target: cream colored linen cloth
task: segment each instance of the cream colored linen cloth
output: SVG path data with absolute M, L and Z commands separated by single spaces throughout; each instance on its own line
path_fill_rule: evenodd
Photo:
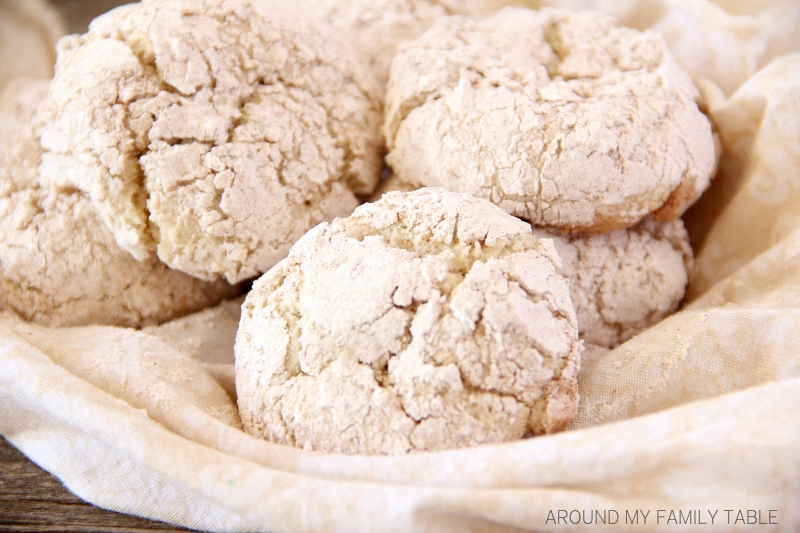
M 51 329 L 0 319 L 0 432 L 35 462 L 59 477 L 73 493 L 101 507 L 208 531 L 340 532 L 693 531 L 800 531 L 800 56 L 794 32 L 800 25 L 797 2 L 597 0 L 590 6 L 615 14 L 631 25 L 677 28 L 663 21 L 686 20 L 687 35 L 666 34 L 671 47 L 697 78 L 724 148 L 714 185 L 686 217 L 698 261 L 683 310 L 614 350 L 588 350 L 580 373 L 581 405 L 568 432 L 508 444 L 389 458 L 333 456 L 276 445 L 247 436 L 240 429 L 233 384 L 232 351 L 240 300 L 144 332 L 106 327 Z M 636 21 L 638 11 L 650 18 Z

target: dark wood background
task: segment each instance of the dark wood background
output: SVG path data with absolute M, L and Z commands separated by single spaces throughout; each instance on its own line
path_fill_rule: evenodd
M 121 5 L 131 3 L 136 0 L 48 0 L 52 5 L 56 6 L 65 22 L 67 33 L 83 33 L 87 31 L 89 24 L 93 18 L 110 10 Z
M 134 533 L 149 532 L 180 532 L 189 530 L 162 523 L 100 509 L 83 501 L 68 491 L 58 479 L 40 468 L 29 460 L 6 440 L 0 436 L 0 532 L 129 532 Z

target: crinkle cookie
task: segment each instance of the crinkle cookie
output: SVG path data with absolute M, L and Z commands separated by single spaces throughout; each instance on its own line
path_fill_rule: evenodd
M 484 0 L 297 0 L 290 2 L 283 0 L 252 0 L 255 5 L 266 12 L 278 11 L 288 16 L 300 16 L 327 23 L 343 35 L 355 51 L 362 56 L 376 78 L 382 92 L 387 84 L 392 60 L 400 43 L 418 38 L 439 17 L 456 14 L 478 18 L 490 15 L 509 2 L 498 4 Z
M 237 293 L 237 289 L 224 282 L 205 282 L 171 269 L 153 257 L 140 262 L 118 247 L 112 234 L 104 224 L 95 206 L 79 190 L 53 186 L 48 175 L 38 173 L 41 151 L 37 136 L 42 123 L 36 113 L 40 103 L 46 100 L 48 82 L 13 81 L 0 98 L 0 309 L 13 312 L 25 319 L 51 326 L 102 324 L 133 327 L 161 322 L 214 304 Z
M 416 39 L 431 26 L 435 18 L 453 13 L 445 3 L 434 0 L 297 0 L 289 3 L 284 0 L 254 0 L 254 5 L 267 12 L 275 10 L 291 15 L 303 16 L 330 24 L 336 30 L 348 41 L 354 50 L 361 55 L 375 76 L 382 91 L 386 86 L 392 59 L 400 42 Z
M 563 265 L 562 273 L 570 279 L 570 293 L 576 312 L 581 339 L 586 343 L 613 348 L 661 320 L 675 311 L 684 295 L 689 273 L 693 266 L 693 255 L 688 236 L 682 221 L 658 222 L 648 217 L 633 228 L 597 235 L 560 235 L 538 228 L 532 228 L 537 238 L 552 238 Z
M 0 92 L 13 78 L 24 77 L 45 79 L 52 77 L 56 56 L 55 48 L 57 40 L 64 34 L 64 24 L 55 9 L 46 0 L 0 0 Z
M 582 347 L 566 280 L 559 273 L 559 259 L 549 240 L 536 240 L 529 226 L 486 201 L 440 189 L 423 189 L 409 193 L 391 192 L 375 203 L 362 205 L 348 218 L 317 226 L 296 243 L 288 257 L 257 281 L 244 303 L 235 348 L 238 403 L 246 431 L 269 440 L 310 449 L 349 454 L 398 454 L 413 450 L 437 450 L 517 439 L 529 430 L 536 434 L 562 430 L 574 415 L 578 402 L 577 377 Z
M 588 12 L 507 8 L 480 22 L 458 16 L 441 18 L 417 40 L 402 44 L 393 62 L 386 98 L 385 133 L 389 150 L 387 161 L 399 178 L 419 186 L 439 186 L 490 200 L 508 212 L 537 224 L 574 232 L 598 233 L 630 227 L 649 214 L 660 220 L 674 220 L 706 189 L 715 163 L 711 124 L 698 108 L 699 94 L 688 75 L 677 66 L 659 33 L 614 26 L 611 19 Z
M 168 265 L 203 279 L 227 278 L 230 283 L 256 276 L 284 257 L 292 243 L 320 221 L 349 214 L 358 203 L 355 195 L 368 194 L 376 186 L 381 166 L 380 104 L 374 81 L 347 47 L 325 29 L 300 21 L 260 17 L 247 3 L 237 0 L 149 0 L 115 9 L 94 21 L 87 34 L 62 40 L 50 95 L 53 105 L 42 138 L 45 164 L 67 184 L 78 188 L 92 198 L 120 246 L 141 260 L 156 253 Z

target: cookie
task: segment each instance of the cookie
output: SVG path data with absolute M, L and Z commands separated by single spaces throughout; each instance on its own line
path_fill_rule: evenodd
M 224 282 L 206 282 L 169 268 L 154 257 L 139 262 L 118 246 L 93 203 L 77 189 L 56 186 L 57 179 L 39 167 L 42 150 L 37 139 L 42 124 L 37 111 L 47 97 L 48 81 L 18 81 L 10 83 L 0 98 L 0 308 L 30 321 L 51 326 L 71 326 L 97 324 L 133 327 L 160 323 L 214 304 L 237 293 L 238 289 Z
M 535 239 L 529 226 L 486 201 L 438 189 L 423 189 L 408 193 L 390 192 L 377 202 L 361 206 L 348 218 L 317 226 L 296 243 L 288 257 L 257 281 L 245 301 L 235 347 L 238 402 L 245 430 L 270 441 L 329 452 L 352 454 L 396 454 L 414 450 L 437 450 L 512 440 L 529 431 L 539 435 L 564 429 L 575 412 L 578 400 L 577 383 L 581 346 L 566 280 L 559 273 L 559 261 L 550 241 Z
M 682 221 L 658 222 L 648 217 L 633 228 L 597 235 L 560 235 L 538 228 L 532 229 L 538 238 L 553 238 L 556 249 L 562 261 L 562 274 L 570 279 L 570 292 L 577 316 L 580 335 L 584 342 L 608 348 L 615 347 L 674 312 L 683 298 L 693 264 L 693 255 L 688 236 Z
M 375 77 L 382 92 L 385 88 L 392 60 L 400 43 L 417 38 L 432 25 L 435 19 L 452 13 L 451 6 L 441 2 L 426 0 L 300 0 L 290 3 L 280 0 L 255 0 L 253 4 L 268 13 L 277 10 L 289 16 L 300 16 L 326 23 L 343 36 L 356 53 L 360 54 Z
M 649 214 L 660 221 L 677 218 L 708 186 L 715 160 L 711 124 L 698 108 L 699 94 L 688 75 L 677 66 L 659 33 L 615 26 L 611 19 L 589 12 L 507 8 L 480 22 L 460 16 L 441 18 L 417 40 L 402 44 L 393 62 L 387 91 L 384 130 L 389 151 L 387 161 L 399 179 L 416 186 L 437 186 L 491 200 L 507 212 L 536 224 L 571 232 L 600 233 L 630 227 Z
M 380 132 L 380 102 L 373 81 L 351 51 L 325 28 L 295 20 L 261 17 L 245 2 L 234 0 L 150 0 L 118 8 L 93 21 L 88 34 L 62 39 L 51 94 L 52 105 L 42 137 L 45 164 L 93 200 L 120 246 L 141 260 L 156 254 L 168 265 L 203 279 L 236 282 L 257 276 L 285 256 L 292 243 L 320 221 L 349 214 L 358 203 L 356 196 L 369 194 L 378 182 L 383 148 Z

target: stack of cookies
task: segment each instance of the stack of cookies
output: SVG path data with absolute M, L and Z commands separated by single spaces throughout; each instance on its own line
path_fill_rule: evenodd
M 659 33 L 616 26 L 611 19 L 589 12 L 507 8 L 481 21 L 456 16 L 439 19 L 420 39 L 402 44 L 393 62 L 387 93 L 384 129 L 389 150 L 387 161 L 394 174 L 383 188 L 408 190 L 420 187 L 441 187 L 491 201 L 508 213 L 529 222 L 538 236 L 553 238 L 571 284 L 582 340 L 612 348 L 674 311 L 683 296 L 693 260 L 688 237 L 679 216 L 706 190 L 715 169 L 715 147 L 711 124 L 699 108 L 701 98 L 689 75 L 678 67 Z
M 479 13 L 479 1 L 385 0 L 380 3 L 307 0 L 310 11 L 299 17 L 280 0 L 148 0 L 119 8 L 95 20 L 87 34 L 61 39 L 53 82 L 12 81 L 0 101 L 0 309 L 51 326 L 98 324 L 138 327 L 154 324 L 218 303 L 258 276 L 245 302 L 235 347 L 238 402 L 245 431 L 275 442 L 334 453 L 393 454 L 501 442 L 565 429 L 578 406 L 577 378 L 583 347 L 614 348 L 675 310 L 683 297 L 694 257 L 680 216 L 707 188 L 715 168 L 715 139 L 693 80 L 678 67 L 659 34 L 624 28 L 594 13 L 506 8 L 481 21 L 453 13 Z M 376 201 L 358 206 L 377 187 L 384 153 L 388 172 Z
M 296 244 L 287 259 L 257 282 L 246 300 L 236 346 L 239 404 L 245 430 L 276 442 L 335 453 L 395 454 L 413 450 L 434 450 L 502 441 L 564 429 L 577 408 L 578 337 L 586 347 L 613 348 L 673 312 L 682 300 L 694 257 L 680 216 L 707 188 L 715 168 L 715 146 L 711 125 L 700 109 L 700 96 L 688 75 L 677 66 L 660 35 L 616 26 L 611 20 L 591 13 L 508 8 L 482 21 L 458 16 L 439 17 L 420 38 L 399 45 L 387 83 L 384 127 L 390 172 L 373 197 L 349 218 L 315 228 Z

